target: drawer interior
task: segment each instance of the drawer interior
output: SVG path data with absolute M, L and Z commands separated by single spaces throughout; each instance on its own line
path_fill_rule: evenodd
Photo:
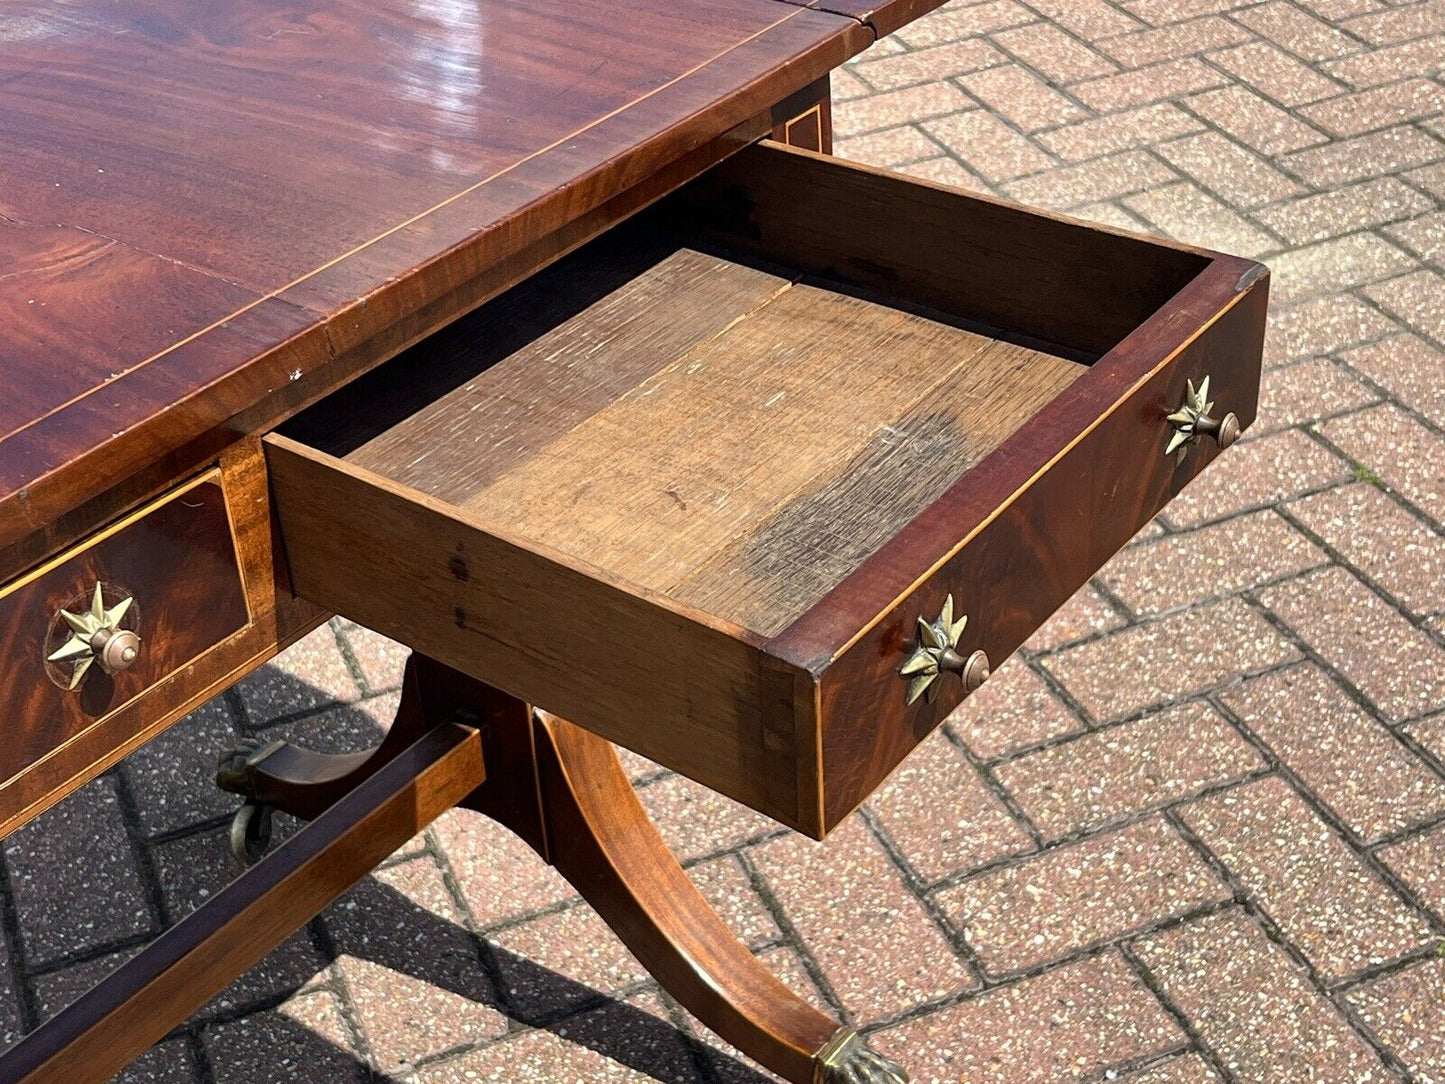
M 834 281 L 711 247 L 649 219 L 620 229 L 468 317 L 441 342 L 424 343 L 343 401 L 335 398 L 288 428 L 289 436 L 463 510 L 480 528 L 520 537 L 604 570 L 613 580 L 662 595 L 766 638 L 779 632 L 1082 373 L 1087 366 L 1041 349 L 1002 340 L 935 311 L 845 289 Z
M 535 276 L 290 423 L 287 436 L 463 510 L 479 527 L 528 540 L 607 572 L 613 580 L 661 595 L 765 638 L 783 630 L 1164 303 L 1208 262 L 1202 257 L 1042 216 L 1026 215 L 1036 233 L 1017 233 L 1018 209 L 977 201 L 973 218 L 960 222 L 954 193 L 936 232 L 918 206 L 899 205 L 901 191 L 924 201 L 933 189 L 890 182 L 888 205 L 872 208 L 855 172 L 830 207 L 826 185 L 809 184 L 810 207 L 798 207 L 799 168 L 837 174 L 827 160 L 761 149 L 752 163 L 730 164 Z M 901 243 L 896 257 L 850 257 L 880 226 Z
M 947 595 L 970 617 L 964 649 L 1001 661 L 1209 459 L 1203 451 L 1182 466 L 1164 452 L 1185 380 L 1214 372 L 1243 424 L 1252 421 L 1263 327 L 1262 269 L 1244 262 L 1095 228 L 794 150 L 752 147 L 302 413 L 265 440 L 274 498 L 297 593 L 554 712 L 817 837 L 839 822 L 965 694 L 955 679 L 938 702 L 907 699 L 899 672 L 921 619 L 941 613 Z

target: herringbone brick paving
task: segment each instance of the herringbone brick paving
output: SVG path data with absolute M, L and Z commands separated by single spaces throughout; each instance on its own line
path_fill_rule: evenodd
M 834 81 L 839 154 L 1096 220 L 1262 258 L 1276 270 L 1263 409 L 1258 426 L 1054 618 L 856 817 L 821 848 L 632 757 L 644 799 L 706 893 L 775 971 L 818 1004 L 864 1024 L 924 1082 L 1445 1082 L 1445 248 L 1445 4 L 1378 1 L 956 0 L 852 62 Z M 759 1073 L 697 1028 L 653 984 L 566 886 L 506 834 L 470 814 L 452 813 L 130 1070 L 127 1081 L 760 1081 Z M 336 621 L 3 844 L 0 891 L 7 996 L 0 999 L 0 1034 L 13 1040 L 235 874 L 222 842 L 231 803 L 208 783 L 215 754 L 241 731 L 291 735 L 331 748 L 366 745 L 394 709 L 402 652 L 368 631 Z

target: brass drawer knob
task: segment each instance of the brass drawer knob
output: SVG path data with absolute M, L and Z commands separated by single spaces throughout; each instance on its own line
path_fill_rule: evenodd
M 128 596 L 109 608 L 105 606 L 102 583 L 97 582 L 88 608 L 76 614 L 62 608 L 58 615 L 72 633 L 60 648 L 47 656 L 47 661 L 54 663 L 74 663 L 68 686 L 72 690 L 79 686 L 92 665 L 98 665 L 104 673 L 112 674 L 129 668 L 138 660 L 141 643 L 140 637 L 133 630 L 121 627 L 121 621 L 131 609 L 134 599 Z
M 940 675 L 945 672 L 956 673 L 961 677 L 965 693 L 975 691 L 990 675 L 990 664 L 985 651 L 977 650 L 964 657 L 958 650 L 959 641 L 968 619 L 966 614 L 954 621 L 954 602 L 951 593 L 945 599 L 940 615 L 931 622 L 918 617 L 918 639 L 913 651 L 900 669 L 899 675 L 909 680 L 905 704 L 912 705 L 923 695 L 930 704 L 937 698 Z
M 1226 413 L 1220 420 L 1210 416 L 1215 404 L 1208 399 L 1210 379 L 1206 374 L 1196 389 L 1192 381 L 1186 381 L 1186 399 L 1178 410 L 1167 416 L 1173 430 L 1165 450 L 1166 455 L 1177 454 L 1177 461 L 1182 462 L 1191 446 L 1205 436 L 1213 438 L 1221 449 L 1229 448 L 1238 438 L 1241 430 L 1240 421 L 1233 412 Z

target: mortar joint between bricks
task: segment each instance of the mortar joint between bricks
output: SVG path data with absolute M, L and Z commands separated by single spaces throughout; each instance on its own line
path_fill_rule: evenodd
M 1429 719 L 1445 716 L 1445 708 L 1396 722 L 1385 715 L 1383 711 L 1334 665 L 1317 651 L 1286 622 L 1247 591 L 1242 598 L 1301 653 L 1302 659 L 1292 661 L 1291 666 L 1303 662 L 1311 663 L 1325 673 L 1338 688 L 1366 715 L 1399 739 L 1399 729 Z M 1307 575 L 1320 572 L 1322 568 L 1337 567 L 1359 579 L 1359 574 L 1349 566 L 1330 565 L 1311 570 Z M 1434 756 L 1425 751 L 1427 766 L 1438 773 L 1441 766 Z M 1222 711 L 1228 712 L 1222 701 L 1215 699 L 1215 704 Z M 1247 675 L 1252 678 L 1263 676 L 1267 671 Z
M 759 869 L 746 851 L 738 851 L 737 857 L 745 872 L 748 882 L 780 930 L 784 941 L 796 954 L 801 965 L 824 999 L 842 1023 L 853 1024 L 852 1015 L 808 947 L 796 925 L 787 914 Z
M 1167 817 L 1178 808 L 1269 777 L 1276 771 L 1267 766 L 1204 787 L 1166 803 L 1151 805 L 1102 822 L 1086 825 L 1046 840 L 1037 850 L 1001 856 L 972 868 L 941 878 L 927 889 L 931 895 L 955 888 L 967 882 L 1002 870 L 1024 866 L 1051 853 L 1106 835 L 1118 833 L 1160 816 Z
M 1164 933 L 1188 924 L 1206 919 L 1240 905 L 1238 900 L 1231 898 L 1200 904 L 1184 912 L 1155 919 L 1114 935 L 1087 943 L 1057 957 L 1033 963 L 1023 967 L 987 973 L 987 985 L 991 989 L 1014 985 L 1055 971 L 1061 968 L 1099 957 L 1130 942 Z
M 1440 639 L 1428 624 L 1429 614 L 1416 615 L 1398 599 L 1322 536 L 1299 520 L 1286 503 L 1282 503 L 1273 510 L 1303 536 L 1331 557 L 1331 564 L 1312 567 L 1298 574 L 1271 581 L 1262 581 L 1246 590 L 1253 591 L 1289 583 L 1331 567 L 1342 568 L 1394 610 L 1406 621 L 1433 639 Z M 1440 531 L 1441 538 L 1445 540 L 1445 531 Z M 1387 488 L 1386 496 L 1394 496 Z
M 169 927 L 172 922 L 156 862 L 142 830 L 138 804 L 131 786 L 129 774 L 118 766 L 109 774 L 113 780 L 118 808 L 132 861 L 137 871 L 151 916 L 154 931 L 159 932 Z
M 1156 1069 L 1167 1073 L 1169 1065 L 1173 1060 L 1197 1052 L 1194 1044 L 1187 1040 L 1172 1047 L 1153 1051 L 1112 1063 L 1080 1079 L 1079 1084 L 1112 1084 L 1130 1075 L 1147 1073 Z
M 1168 994 L 1163 985 L 1138 955 L 1131 939 L 1120 943 L 1119 951 L 1140 981 L 1154 996 L 1167 1013 L 1172 1017 L 1189 1040 L 1192 1047 L 1198 1051 L 1222 1081 L 1228 1084 L 1236 1084 L 1237 1078 L 1211 1046 L 1204 1041 L 1203 1037 L 1184 1011 Z
M 1445 535 L 1445 524 L 1435 518 L 1388 484 L 1378 487 L 1398 504 L 1437 534 Z M 1366 466 L 1355 460 L 1324 433 L 1312 424 L 1302 427 L 1308 437 L 1347 463 Z M 1386 405 L 1394 407 L 1436 435 L 1445 437 L 1445 431 L 1427 421 L 1423 417 L 1393 401 L 1359 409 L 1355 414 L 1362 414 L 1369 410 L 1376 410 Z M 1311 494 L 1301 494 L 1291 499 L 1298 500 Z M 1363 479 L 1352 477 L 1350 485 Z
M 1036 848 L 1042 847 L 1045 837 L 1028 816 L 1013 796 L 996 777 L 990 767 L 972 753 L 965 742 L 954 733 L 951 728 L 945 728 L 945 736 L 975 772 L 987 790 L 999 800 L 1008 814 L 1030 838 Z
M 1389 866 L 1380 859 L 1375 852 L 1327 803 L 1323 802 L 1287 764 L 1280 760 L 1272 748 L 1255 734 L 1239 715 L 1220 701 L 1216 707 L 1267 759 L 1294 793 L 1346 847 L 1360 862 L 1399 895 L 1402 900 L 1422 916 L 1436 936 L 1445 936 L 1445 926 Z
M 363 700 L 378 694 L 382 691 L 373 688 L 342 626 L 342 620 L 338 617 L 333 617 L 327 624 L 344 667 L 355 685 L 360 695 L 359 699 Z
M 1428 330 L 1403 319 L 1368 295 L 1357 288 L 1348 291 L 1356 300 L 1394 322 L 1406 326 L 1411 333 L 1416 335 L 1438 350 L 1445 351 L 1445 341 Z M 1439 433 L 1440 428 L 1432 426 Z
M 493 947 L 480 927 L 467 902 L 458 877 L 445 848 L 437 841 L 434 823 L 423 831 L 426 852 L 434 862 L 448 898 L 469 937 L 477 964 L 497 1001 L 497 1006 L 509 1020 L 513 1020 L 511 995 L 504 981 L 504 976 Z
M 1078 721 L 1086 733 L 1097 731 L 1100 727 L 1100 722 L 1046 665 L 1044 655 L 1024 659 L 1027 666 Z M 1117 628 L 1105 631 L 1098 636 L 1099 640 L 1107 639 L 1137 625 L 1136 618 Z
M 909 892 L 923 909 L 932 923 L 976 979 L 982 983 L 986 977 L 981 959 L 961 930 L 957 929 L 938 905 L 926 886 L 885 827 L 866 805 L 860 808 L 859 814 L 872 837 L 899 874 Z

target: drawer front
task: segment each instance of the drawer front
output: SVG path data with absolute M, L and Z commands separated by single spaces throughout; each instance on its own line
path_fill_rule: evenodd
M 1243 426 L 1255 419 L 1267 292 L 1266 283 L 1245 282 L 1238 300 L 1196 337 L 1167 353 L 1112 405 L 1095 398 L 1114 381 L 1139 370 L 1138 352 L 1152 347 L 1144 335 L 1099 362 L 1094 380 L 1051 405 L 1011 444 L 999 449 L 994 476 L 972 478 L 969 493 L 946 496 L 915 527 L 916 539 L 896 538 L 897 551 L 933 552 L 929 573 L 823 670 L 819 698 L 824 825 L 831 827 L 847 816 L 966 695 L 961 677 L 942 673 L 931 691 L 908 704 L 909 681 L 898 672 L 918 645 L 918 619 L 936 620 L 951 594 L 956 619 L 967 616 L 955 651 L 962 660 L 981 650 L 995 666 L 1007 657 L 1220 452 L 1217 442 L 1206 438 L 1187 446 L 1182 456 L 1165 452 L 1174 429 L 1168 418 L 1186 399 L 1188 384 L 1208 376 L 1217 419 L 1232 411 Z M 1051 459 L 1037 453 L 1037 444 L 1052 433 L 1077 434 Z M 948 523 L 978 520 L 980 526 L 951 548 Z M 1043 458 L 1045 465 L 1024 478 L 1023 472 Z M 949 496 L 977 504 L 971 510 Z
M 212 471 L 0 591 L 0 654 L 7 661 L 0 688 L 11 713 L 7 739 L 0 747 L 0 789 L 222 642 L 247 628 L 250 618 L 232 525 L 219 471 Z

